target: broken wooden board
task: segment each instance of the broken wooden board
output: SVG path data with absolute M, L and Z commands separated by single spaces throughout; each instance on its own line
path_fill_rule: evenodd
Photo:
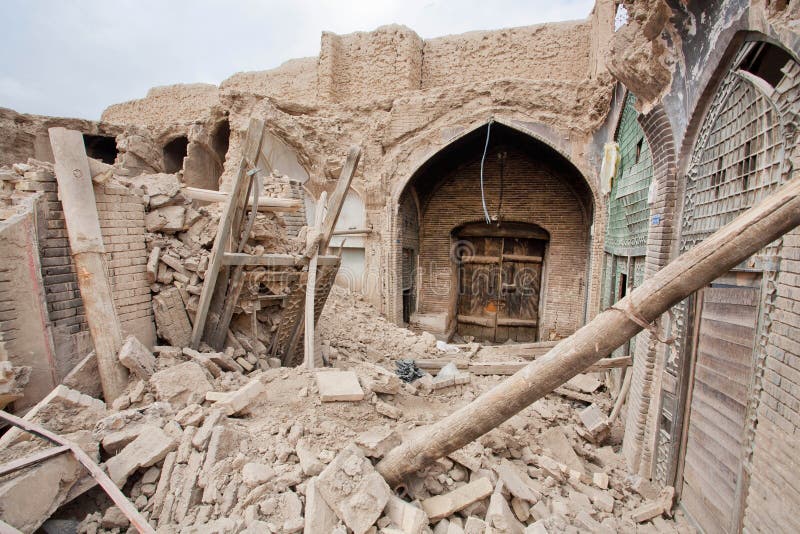
M 306 284 L 307 278 L 303 278 L 302 283 L 295 288 L 287 299 L 277 336 L 274 354 L 278 355 L 282 360 L 284 366 L 296 366 L 302 362 L 303 354 L 303 346 L 301 342 L 304 332 L 304 319 Z M 339 269 L 339 262 L 331 265 L 319 265 L 317 272 L 317 288 L 315 298 L 315 324 L 318 322 Z

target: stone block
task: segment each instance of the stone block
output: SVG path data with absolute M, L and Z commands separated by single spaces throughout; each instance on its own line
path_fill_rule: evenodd
M 175 449 L 177 445 L 175 440 L 158 427 L 152 426 L 141 432 L 137 438 L 130 443 L 118 454 L 107 461 L 106 466 L 109 476 L 120 488 L 124 485 L 129 475 L 140 468 L 151 466 L 165 458 L 167 454 Z
M 355 444 L 351 444 L 340 452 L 318 477 L 318 487 L 325 500 L 343 522 L 356 534 L 365 534 L 382 514 L 391 495 L 391 490 L 383 478 Z
M 392 495 L 389 500 L 384 511 L 385 515 L 405 534 L 420 534 L 428 523 L 428 518 L 423 510 L 393 495 Z
M 488 526 L 483 520 L 477 517 L 473 516 L 469 516 L 466 520 L 464 527 L 464 534 L 485 534 L 487 530 Z
M 357 435 L 355 441 L 369 457 L 377 458 L 381 458 L 392 449 L 401 443 L 400 437 L 391 427 L 380 426 L 372 428 Z
M 422 501 L 422 506 L 431 521 L 437 521 L 463 509 L 475 502 L 483 499 L 492 494 L 493 488 L 492 484 L 488 478 L 479 478 L 448 493 L 431 497 Z
M 314 373 L 322 402 L 347 401 L 359 401 L 363 399 L 365 394 L 359 383 L 357 375 L 353 372 L 349 371 L 327 371 Z
M 523 472 L 512 463 L 507 460 L 502 460 L 496 470 L 499 478 L 511 495 L 517 498 L 528 502 L 532 505 L 539 501 L 541 494 L 532 487 L 532 482 L 527 473 Z
M 119 361 L 135 375 L 143 380 L 148 380 L 156 370 L 156 360 L 152 353 L 134 336 L 130 335 L 125 340 L 118 354 Z
M 304 534 L 309 534 L 326 533 L 331 532 L 339 522 L 339 520 L 335 513 L 327 503 L 318 489 L 318 485 L 317 478 L 315 477 L 309 480 L 306 486 L 306 499 L 304 521 Z
M 486 516 L 486 521 L 489 526 L 508 534 L 523 534 L 525 526 L 517 520 L 504 497 L 500 491 L 496 491 L 492 494 Z
M 226 398 L 215 403 L 215 407 L 220 409 L 228 415 L 233 415 L 241 412 L 245 410 L 254 402 L 261 397 L 266 394 L 266 389 L 263 383 L 257 379 L 253 379 L 240 389 L 229 393 Z
M 275 475 L 275 471 L 268 465 L 251 461 L 250 463 L 245 464 L 242 470 L 242 481 L 249 487 L 256 487 L 272 479 Z
M 169 402 L 176 407 L 183 407 L 194 397 L 203 398 L 207 392 L 213 389 L 207 378 L 205 371 L 195 362 L 185 362 L 155 373 L 150 377 L 150 384 L 154 388 L 156 396 L 159 400 Z
M 63 385 L 58 385 L 52 391 L 25 414 L 24 420 L 38 423 L 42 423 L 46 415 L 48 420 L 48 429 L 58 433 L 68 433 L 80 430 L 89 430 L 93 428 L 96 422 L 107 415 L 105 402 L 71 389 Z M 0 451 L 20 441 L 31 439 L 31 435 L 13 426 L 0 439 Z M 57 412 L 76 414 L 72 417 L 66 417 L 58 418 L 51 416 Z
M 167 206 L 155 209 L 146 214 L 144 218 L 145 227 L 148 232 L 174 233 L 184 230 L 185 212 L 184 206 Z
M 153 297 L 153 307 L 158 336 L 173 346 L 178 347 L 188 346 L 191 341 L 191 335 L 192 329 L 180 291 L 175 287 L 163 290 Z
M 378 413 L 392 419 L 397 420 L 401 418 L 403 414 L 402 410 L 394 406 L 383 401 L 378 400 L 375 405 L 375 408 Z
M 315 476 L 321 473 L 325 466 L 318 458 L 314 450 L 306 440 L 300 439 L 295 448 L 295 452 L 299 460 L 300 465 L 303 472 L 306 476 Z

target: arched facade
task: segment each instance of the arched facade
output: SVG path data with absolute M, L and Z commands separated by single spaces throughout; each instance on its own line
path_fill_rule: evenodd
M 660 321 L 661 334 L 674 334 L 677 342 L 669 347 L 655 342 L 649 333 L 636 349 L 623 450 L 632 469 L 662 485 L 673 486 L 687 513 L 706 531 L 732 532 L 757 529 L 779 530 L 792 522 L 784 512 L 778 512 L 767 503 L 784 498 L 775 482 L 791 470 L 776 452 L 776 442 L 794 448 L 796 411 L 794 371 L 785 359 L 795 360 L 799 341 L 794 296 L 798 297 L 794 262 L 797 230 L 773 243 L 674 308 L 674 322 Z M 670 258 L 685 252 L 791 178 L 796 146 L 800 68 L 795 53 L 762 35 L 742 32 L 720 40 L 710 56 L 720 61 L 706 66 L 699 77 L 709 81 L 693 98 L 696 108 L 685 125 L 661 105 L 639 119 L 654 151 L 655 202 L 651 210 L 667 223 L 659 234 L 651 224 L 647 255 L 647 277 Z M 674 89 L 663 101 L 668 102 L 680 91 Z M 677 139 L 683 144 L 677 151 L 674 147 Z
M 536 225 L 550 236 L 547 248 L 549 262 L 543 257 L 540 308 L 536 314 L 536 339 L 556 339 L 570 334 L 584 322 L 588 296 L 599 284 L 589 286 L 592 252 L 591 229 L 595 214 L 593 190 L 581 174 L 564 155 L 539 139 L 501 122 L 492 122 L 484 166 L 484 188 L 481 196 L 480 163 L 486 143 L 487 123 L 462 134 L 423 162 L 399 188 L 392 213 L 394 223 L 392 241 L 396 244 L 392 294 L 402 296 L 405 288 L 406 299 L 394 297 L 397 316 L 446 337 L 458 329 L 459 283 L 458 266 L 453 253 L 454 244 L 453 231 L 466 224 L 485 219 L 484 200 L 491 219 L 485 238 L 497 244 L 510 237 L 504 234 L 504 223 Z M 413 296 L 414 316 L 410 313 L 408 283 L 414 281 Z M 508 317 L 520 321 L 531 320 L 524 317 Z

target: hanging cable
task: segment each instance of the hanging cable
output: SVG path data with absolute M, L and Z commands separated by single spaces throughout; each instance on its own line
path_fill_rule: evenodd
M 490 119 L 487 125 L 487 133 L 486 140 L 480 167 L 480 180 L 482 203 L 483 210 L 485 218 L 487 224 L 491 224 L 491 218 L 489 214 L 486 202 L 484 187 L 484 165 L 489 143 L 491 126 L 493 119 Z
M 504 186 L 504 163 L 508 152 L 501 152 L 497 155 L 500 162 L 500 167 L 499 171 L 500 177 L 499 197 L 496 220 L 498 225 L 500 225 L 503 200 Z

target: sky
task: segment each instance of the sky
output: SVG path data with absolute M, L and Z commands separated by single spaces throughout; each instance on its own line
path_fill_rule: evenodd
M 475 31 L 587 18 L 595 0 L 280 0 L 0 0 L 0 21 L 4 21 L 0 39 L 0 105 L 24 113 L 97 119 L 108 105 L 143 97 L 151 86 L 202 82 L 218 84 L 236 72 L 271 69 L 292 58 L 318 55 L 322 30 L 343 33 L 372 30 L 382 25 L 394 23 L 405 24 L 424 38 Z

